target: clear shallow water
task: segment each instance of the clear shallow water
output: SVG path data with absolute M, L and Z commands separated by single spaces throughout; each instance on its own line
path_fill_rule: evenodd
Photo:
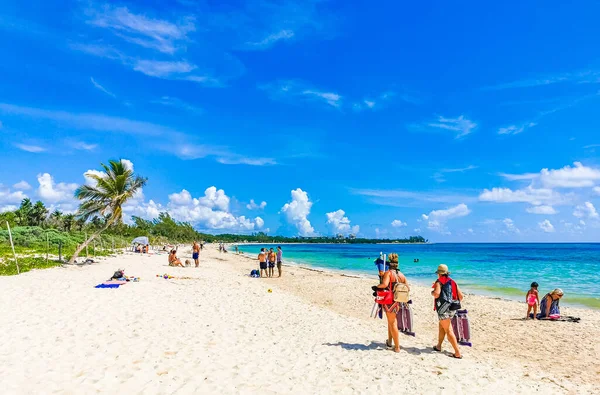
M 437 278 L 433 273 L 441 262 L 448 265 L 453 277 L 464 290 L 475 293 L 523 300 L 531 282 L 536 281 L 541 285 L 539 289 L 541 296 L 555 288 L 562 288 L 565 293 L 562 303 L 600 309 L 600 290 L 596 282 L 597 273 L 600 269 L 600 244 L 460 244 L 393 245 L 293 244 L 282 246 L 285 263 L 294 263 L 327 269 L 371 275 L 378 275 L 374 261 L 381 252 L 388 254 L 394 252 L 399 254 L 400 269 L 412 282 L 429 285 Z M 239 245 L 240 250 L 253 255 L 258 253 L 261 247 L 275 248 L 276 245 Z M 418 263 L 412 262 L 415 258 L 419 259 Z

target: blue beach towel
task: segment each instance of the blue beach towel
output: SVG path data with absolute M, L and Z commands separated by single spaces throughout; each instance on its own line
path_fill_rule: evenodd
M 106 284 L 102 283 L 104 284 L 100 284 L 96 286 L 94 287 L 96 288 L 117 288 L 121 285 L 124 285 L 122 284 Z

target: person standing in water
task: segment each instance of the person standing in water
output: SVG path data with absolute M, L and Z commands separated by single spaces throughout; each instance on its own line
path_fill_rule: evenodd
M 199 267 L 199 260 L 200 246 L 197 241 L 194 241 L 192 248 L 192 252 L 193 252 L 192 256 L 194 260 L 195 264 L 195 267 Z

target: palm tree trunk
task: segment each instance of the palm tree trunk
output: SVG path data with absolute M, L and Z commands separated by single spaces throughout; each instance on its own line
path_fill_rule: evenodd
M 103 228 L 102 228 L 93 234 L 83 243 L 79 245 L 70 259 L 68 263 L 69 264 L 74 264 L 76 259 L 82 250 L 87 246 L 97 237 L 111 225 L 114 220 L 108 220 Z

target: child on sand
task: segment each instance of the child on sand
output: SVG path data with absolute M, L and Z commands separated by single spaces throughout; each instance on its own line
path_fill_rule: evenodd
M 532 310 L 533 310 L 533 318 L 537 317 L 537 312 L 539 304 L 538 283 L 533 281 L 529 290 L 526 295 L 526 301 L 528 305 L 526 319 L 528 319 Z

